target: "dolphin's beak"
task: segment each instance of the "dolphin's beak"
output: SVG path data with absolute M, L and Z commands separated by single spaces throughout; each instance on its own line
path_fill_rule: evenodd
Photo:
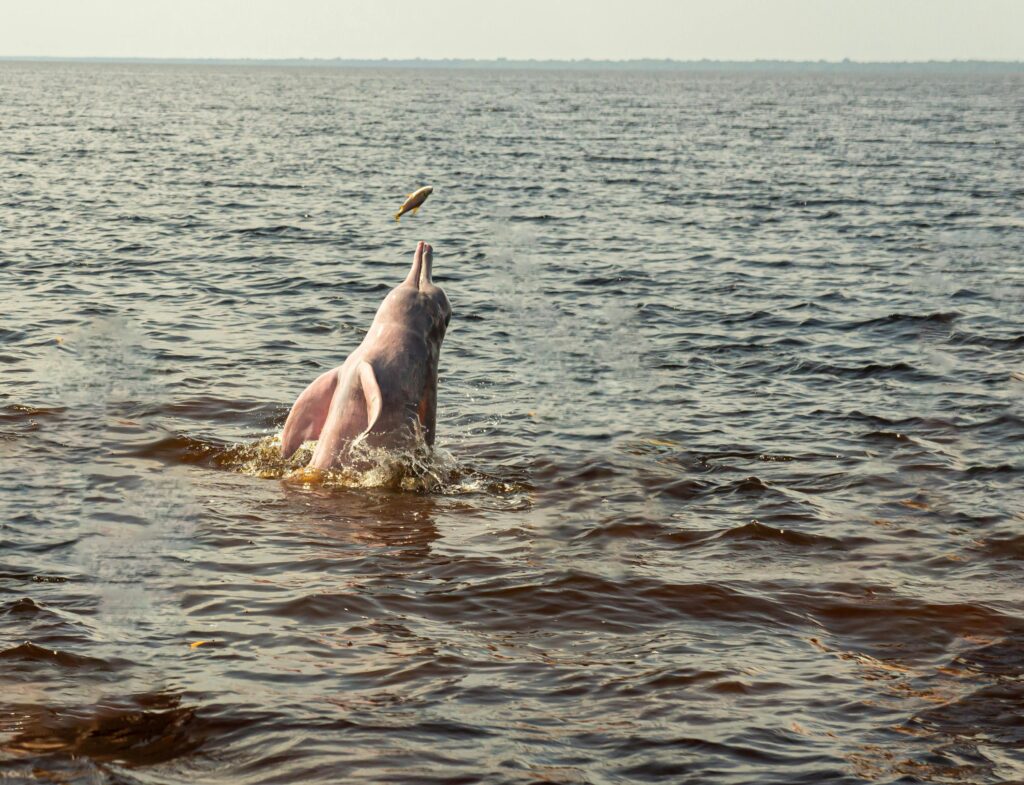
M 416 249 L 411 269 L 404 282 L 419 289 L 426 285 L 432 284 L 432 246 L 420 240 Z
M 432 246 L 428 244 L 424 243 L 422 257 L 422 267 L 418 283 L 418 286 L 421 290 L 426 285 L 432 285 L 432 263 L 433 259 L 432 252 Z
M 418 288 L 419 281 L 423 262 L 425 243 L 421 240 L 417 245 L 411 269 L 404 282 L 404 283 Z

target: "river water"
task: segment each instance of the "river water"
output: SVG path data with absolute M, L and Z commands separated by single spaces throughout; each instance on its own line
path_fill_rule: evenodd
M 127 783 L 993 783 L 1024 781 L 1024 78 L 1021 72 L 692 73 L 396 70 L 1 63 L 0 77 L 0 781 Z M 434 244 L 436 277 L 455 309 L 442 354 L 436 455 L 401 457 L 368 473 L 319 484 L 293 481 L 273 442 L 297 393 L 357 346 L 385 292 L 403 278 L 418 239 Z M 430 183 L 436 191 L 417 215 L 392 221 L 406 193 Z

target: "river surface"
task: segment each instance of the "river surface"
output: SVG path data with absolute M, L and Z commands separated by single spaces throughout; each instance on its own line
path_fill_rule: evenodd
M 1024 84 L 1023 73 L 692 73 L 396 70 L 5 63 L 0 66 L 0 774 L 2 782 L 199 783 L 991 783 L 1024 781 Z M 384 294 L 404 277 L 418 239 L 435 245 L 435 275 L 455 309 L 441 357 L 438 449 L 327 483 L 297 482 L 274 444 L 296 394 L 358 344 Z M 406 193 L 430 183 L 436 191 L 417 215 L 392 220 Z

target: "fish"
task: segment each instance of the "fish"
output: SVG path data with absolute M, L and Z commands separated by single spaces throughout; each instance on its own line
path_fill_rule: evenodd
M 403 204 L 395 215 L 396 222 L 407 212 L 415 213 L 433 191 L 432 186 L 425 186 L 409 194 Z

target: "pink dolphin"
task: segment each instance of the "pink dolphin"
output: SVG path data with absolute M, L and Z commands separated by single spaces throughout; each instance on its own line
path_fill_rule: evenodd
M 432 282 L 432 247 L 421 241 L 417 246 L 410 271 L 405 280 L 385 297 L 365 338 L 340 367 L 324 372 L 299 395 L 289 414 L 282 433 L 281 452 L 286 459 L 305 441 L 318 440 L 309 467 L 323 470 L 351 465 L 350 447 L 356 439 L 372 447 L 395 447 L 413 444 L 420 433 L 428 446 L 434 443 L 436 428 L 436 407 L 439 353 L 453 311 L 443 290 Z

